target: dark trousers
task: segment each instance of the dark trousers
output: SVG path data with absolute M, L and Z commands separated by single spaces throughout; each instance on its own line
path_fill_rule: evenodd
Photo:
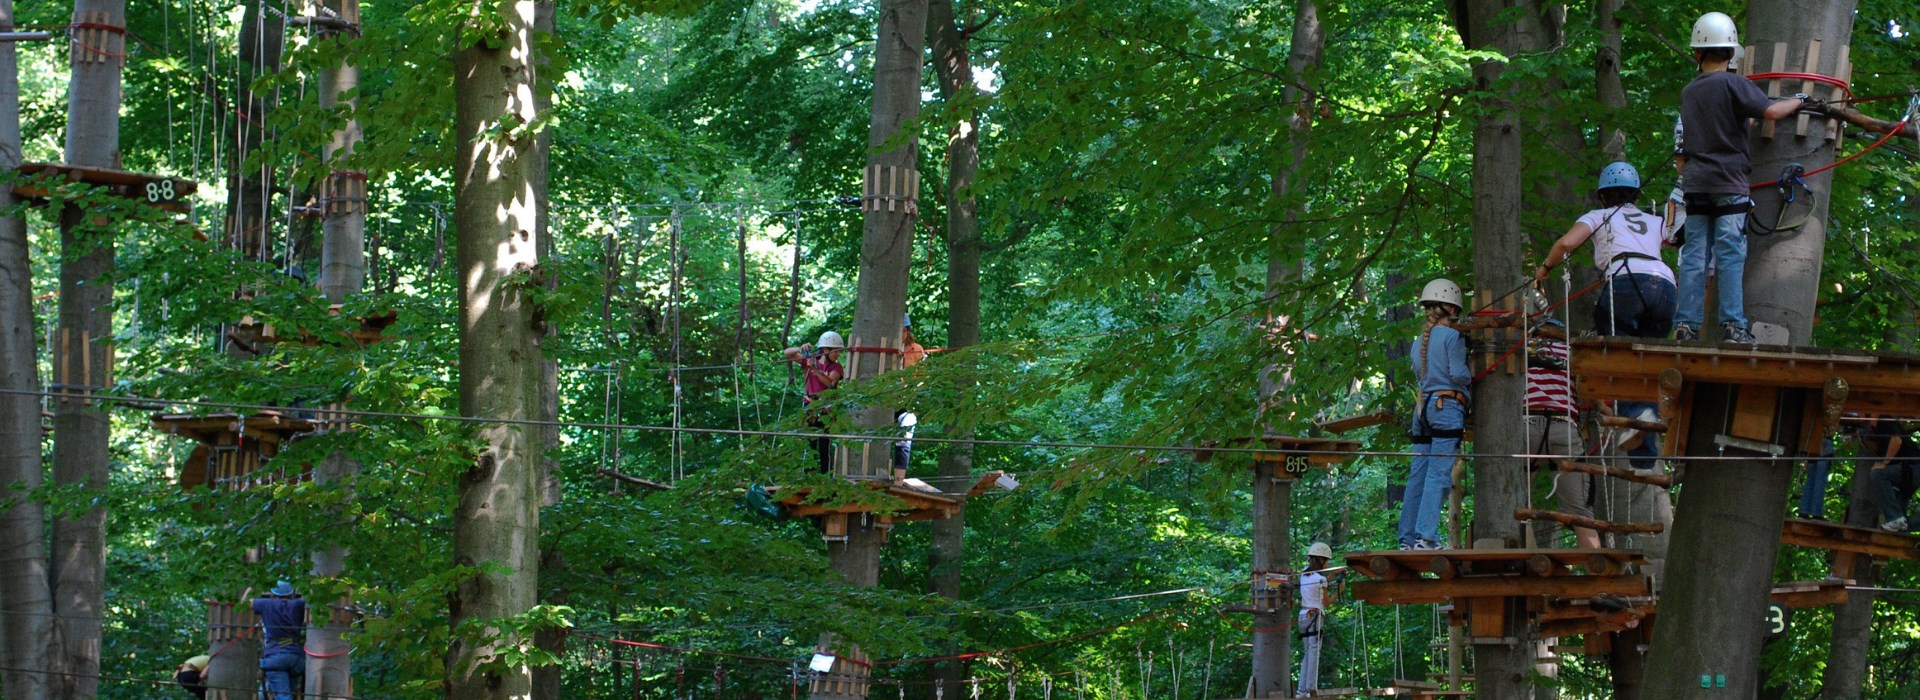
M 818 465 L 817 470 L 823 474 L 829 474 L 833 472 L 833 462 L 831 440 L 823 434 L 813 439 L 814 448 L 817 454 Z M 807 421 L 808 426 L 825 434 L 827 430 L 823 417 L 817 414 L 809 414 Z
M 1602 284 L 1594 312 L 1595 329 L 1603 335 L 1651 338 L 1664 338 L 1672 332 L 1676 303 L 1675 287 L 1673 283 L 1656 276 L 1645 274 L 1617 274 Z
M 1904 518 L 1910 501 L 1915 493 L 1916 485 L 1920 485 L 1920 461 L 1908 460 L 1894 460 L 1885 468 L 1872 470 L 1871 475 L 1876 499 L 1882 512 L 1884 522 Z

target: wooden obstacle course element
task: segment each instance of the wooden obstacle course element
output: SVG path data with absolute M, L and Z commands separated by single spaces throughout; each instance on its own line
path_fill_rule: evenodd
M 1655 472 L 1642 472 L 1634 469 L 1566 460 L 1556 460 L 1558 471 L 1584 473 L 1609 477 L 1635 483 L 1639 483 L 1668 488 L 1672 486 L 1672 477 L 1666 474 Z
M 229 332 L 229 338 L 242 342 L 266 344 L 293 343 L 313 347 L 323 344 L 322 338 L 302 329 L 296 329 L 290 332 L 248 317 L 235 324 Z M 378 343 L 386 339 L 384 330 L 397 322 L 398 311 L 389 311 L 359 318 L 360 326 L 354 330 L 340 332 L 339 336 L 362 348 Z M 329 314 L 337 316 L 341 311 L 341 304 L 329 305 Z
M 245 416 L 236 413 L 194 414 L 157 414 L 149 421 L 154 430 L 193 439 L 201 443 L 180 466 L 179 483 L 184 491 L 198 487 L 243 489 L 287 478 L 284 470 L 268 474 L 262 470 L 264 464 L 297 436 L 317 431 L 319 424 L 314 421 L 276 411 L 265 411 Z M 311 466 L 303 463 L 294 474 L 293 478 L 302 478 Z
M 1376 605 L 1419 604 L 1490 598 L 1541 597 L 1568 598 L 1610 595 L 1626 597 L 1650 595 L 1650 584 L 1644 576 L 1623 573 L 1630 567 L 1646 563 L 1644 555 L 1634 551 L 1594 549 L 1478 549 L 1470 550 L 1368 551 L 1349 553 L 1345 558 L 1351 568 L 1376 580 L 1351 583 L 1352 597 Z M 1587 570 L 1585 576 L 1571 573 L 1572 566 Z M 1420 575 L 1431 573 L 1439 578 L 1425 578 Z
M 1515 518 L 1522 521 L 1543 520 L 1550 520 L 1566 526 L 1579 527 L 1615 534 L 1657 534 L 1664 531 L 1664 525 L 1657 523 L 1619 523 L 1571 514 L 1532 508 L 1518 508 L 1515 512 Z
M 1857 527 L 1820 520 L 1788 519 L 1784 524 L 1781 540 L 1783 544 L 1822 549 L 1837 552 L 1866 555 L 1870 557 L 1920 560 L 1920 537 L 1873 528 Z
M 897 522 L 951 519 L 960 512 L 962 498 L 937 491 L 919 489 L 902 483 L 869 479 L 854 479 L 854 483 L 862 484 L 872 490 L 885 492 L 881 498 L 855 502 L 835 503 L 806 502 L 812 490 L 804 486 L 782 494 L 779 486 L 769 486 L 764 489 L 785 509 L 790 517 L 821 517 L 822 537 L 830 541 L 840 541 L 846 537 L 853 517 L 872 518 L 874 526 L 882 528 L 883 541 L 887 531 Z
M 1664 433 L 1669 430 L 1664 422 L 1656 421 L 1645 421 L 1623 416 L 1615 416 L 1603 415 L 1598 417 L 1599 424 L 1604 427 L 1632 429 L 1648 433 Z
M 1852 579 L 1832 578 L 1820 581 L 1778 583 L 1770 590 L 1770 600 L 1791 609 L 1800 609 L 1838 605 L 1847 601 L 1847 588 L 1856 584 Z
M 835 654 L 831 669 L 814 676 L 809 684 L 809 691 L 813 698 L 828 698 L 832 700 L 861 700 L 867 698 L 870 691 L 872 668 L 872 660 L 855 645 L 844 652 Z M 829 639 L 816 646 L 816 654 L 834 653 L 828 647 Z
M 1367 427 L 1386 424 L 1394 421 L 1397 417 L 1392 410 L 1380 410 L 1370 413 L 1336 418 L 1315 423 L 1316 428 L 1336 434 L 1340 434 Z
M 1257 438 L 1264 448 L 1275 452 L 1250 453 L 1252 461 L 1270 463 L 1280 466 L 1274 471 L 1277 479 L 1294 479 L 1300 477 L 1310 468 L 1326 468 L 1345 462 L 1361 447 L 1357 441 L 1328 438 L 1278 436 Z M 1211 462 L 1220 443 L 1210 443 L 1194 449 L 1195 461 Z M 1235 447 L 1252 444 L 1256 438 L 1236 438 L 1225 441 L 1226 446 Z
M 1799 444 L 1785 446 L 1802 454 L 1817 454 L 1823 434 L 1842 411 L 1898 416 L 1920 416 L 1920 356 L 1805 347 L 1762 346 L 1758 347 L 1706 346 L 1691 342 L 1606 337 L 1573 340 L 1572 371 L 1580 397 L 1597 400 L 1659 401 L 1668 427 L 1667 454 L 1679 453 L 1677 446 L 1687 444 L 1688 408 L 1698 385 L 1719 383 L 1735 390 L 1732 437 L 1756 440 L 1774 424 L 1773 408 L 1779 404 L 1782 389 L 1805 390 L 1817 399 L 1805 401 Z
M 12 185 L 14 194 L 24 199 L 43 203 L 52 195 L 52 189 L 41 178 L 61 178 L 86 185 L 101 187 L 113 195 L 138 200 L 165 211 L 185 214 L 191 212 L 191 202 L 187 197 L 197 191 L 198 183 L 184 179 L 137 173 L 108 168 L 69 165 L 60 163 L 23 163 L 17 169 L 25 178 Z

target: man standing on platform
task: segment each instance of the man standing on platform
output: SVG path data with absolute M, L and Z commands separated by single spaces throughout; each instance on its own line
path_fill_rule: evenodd
M 1318 689 L 1318 675 L 1328 578 L 1322 573 L 1332 556 L 1331 547 L 1323 542 L 1315 542 L 1308 548 L 1308 566 L 1299 583 L 1301 608 L 1298 614 L 1299 634 L 1302 640 L 1303 654 L 1297 689 L 1297 697 L 1307 697 Z
M 258 615 L 263 632 L 260 666 L 265 679 L 267 692 L 272 696 L 272 700 L 293 700 L 292 676 L 303 671 L 305 664 L 304 644 L 307 611 L 305 602 L 288 581 L 282 580 L 271 591 L 269 595 L 254 599 L 251 609 Z
M 1872 459 L 1870 476 L 1874 489 L 1874 494 L 1883 515 L 1883 530 L 1904 533 L 1911 528 L 1906 516 L 1909 505 L 1920 482 L 1920 446 L 1916 446 L 1910 433 L 1901 422 L 1881 416 L 1861 437 L 1862 457 Z

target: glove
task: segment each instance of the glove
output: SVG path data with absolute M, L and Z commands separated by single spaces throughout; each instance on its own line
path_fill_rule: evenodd
M 1811 114 L 1826 116 L 1828 109 L 1828 104 L 1826 100 L 1802 93 L 1798 93 L 1793 96 L 1801 100 L 1802 104 L 1798 111 Z

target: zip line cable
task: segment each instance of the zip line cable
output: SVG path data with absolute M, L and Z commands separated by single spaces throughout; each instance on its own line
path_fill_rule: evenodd
M 329 411 L 337 415 L 370 418 L 450 422 L 491 425 L 513 425 L 665 433 L 811 439 L 822 437 L 864 442 L 901 440 L 897 436 L 848 433 L 824 433 L 809 431 L 745 430 L 729 428 L 680 427 L 640 424 L 601 423 L 374 411 L 342 408 Z M 1329 450 L 1177 445 L 1159 445 L 1035 440 L 1031 441 L 915 436 L 915 442 L 1003 447 L 1137 451 L 1146 452 L 1206 452 L 1224 454 L 1270 455 L 1324 455 L 1335 456 L 1409 458 L 1419 454 L 1409 451 L 1379 450 Z M 295 412 L 305 410 L 286 406 L 92 393 L 83 395 L 56 388 L 40 390 L 0 389 L 0 395 L 21 395 L 58 399 L 112 402 L 140 407 L 177 406 L 245 411 Z M 1661 458 L 1670 461 L 1713 462 L 1769 459 L 1763 456 L 1677 455 Z M 1462 458 L 1553 459 L 1555 454 L 1505 453 L 1501 454 L 1466 454 Z M 1831 456 L 1834 461 L 1878 460 L 1870 456 Z M 1798 460 L 1799 456 L 1784 456 L 1771 459 Z

